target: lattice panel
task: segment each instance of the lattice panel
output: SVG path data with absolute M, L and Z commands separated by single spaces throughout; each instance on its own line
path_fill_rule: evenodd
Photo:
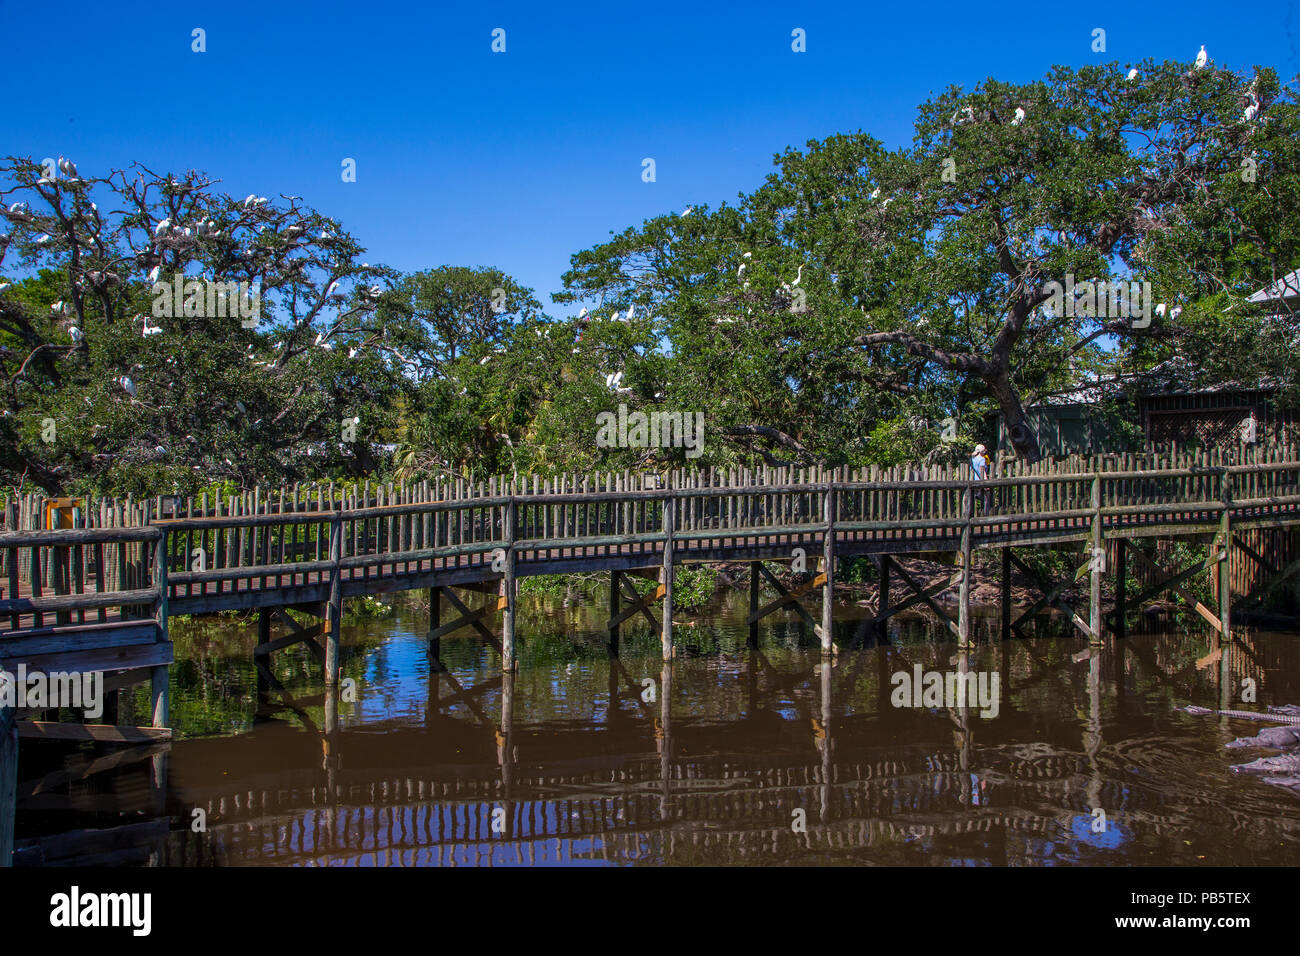
M 1200 410 L 1194 412 L 1152 413 L 1149 420 L 1149 440 L 1155 445 L 1176 441 L 1181 445 L 1218 446 L 1233 446 L 1243 441 L 1243 423 L 1249 419 L 1249 413 L 1238 409 Z

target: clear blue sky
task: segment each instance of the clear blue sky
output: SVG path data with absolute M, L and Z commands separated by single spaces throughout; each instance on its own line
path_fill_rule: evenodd
M 407 270 L 450 264 L 498 266 L 535 289 L 548 306 L 570 255 L 648 217 L 703 202 L 715 205 L 761 183 L 776 151 L 837 132 L 863 129 L 893 147 L 909 140 L 916 104 L 952 83 L 968 88 L 989 75 L 1015 82 L 1041 77 L 1052 64 L 1194 57 L 1202 43 L 1218 64 L 1240 70 L 1258 63 L 1276 68 L 1284 80 L 1300 72 L 1300 10 L 1296 1 L 1157 3 L 1030 3 L 991 6 L 918 0 L 880 8 L 875 4 L 748 3 L 717 10 L 705 3 L 433 4 L 403 2 L 31 3 L 0 0 L 10 91 L 4 102 L 2 153 L 72 157 L 83 171 L 99 174 L 137 159 L 160 171 L 205 170 L 236 196 L 288 192 L 341 221 L 368 249 L 366 259 Z M 341 182 L 342 158 L 357 159 L 358 182 Z M 191 53 L 191 29 L 206 29 L 207 53 Z M 491 30 L 506 29 L 507 53 L 491 53 Z M 1106 54 L 1090 51 L 1095 26 L 1107 30 Z M 642 158 L 657 162 L 657 183 L 641 182 Z M 806 30 L 807 53 L 791 52 L 791 30 Z

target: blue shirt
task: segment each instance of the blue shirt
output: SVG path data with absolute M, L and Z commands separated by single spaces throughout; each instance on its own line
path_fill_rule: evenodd
M 973 455 L 970 460 L 973 476 L 977 480 L 985 480 L 988 476 L 988 458 L 982 455 Z

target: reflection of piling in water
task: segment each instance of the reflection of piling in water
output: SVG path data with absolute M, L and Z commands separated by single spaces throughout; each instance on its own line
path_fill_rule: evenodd
M 0 868 L 9 867 L 12 861 L 13 849 L 18 760 L 18 735 L 14 720 L 15 710 L 0 703 Z M 0 674 L 0 683 L 10 680 L 9 675 Z

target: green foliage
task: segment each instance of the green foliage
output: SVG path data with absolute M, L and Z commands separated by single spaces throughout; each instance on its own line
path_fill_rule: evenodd
M 687 610 L 699 608 L 710 602 L 716 594 L 718 571 L 709 565 L 687 565 L 676 568 L 673 586 L 673 607 Z
M 765 179 L 732 203 L 653 217 L 573 255 L 555 303 L 589 311 L 559 319 L 500 268 L 444 265 L 403 275 L 362 261 L 365 250 L 335 221 L 289 197 L 269 202 L 228 196 L 201 172 L 159 175 L 139 166 L 45 184 L 33 160 L 12 156 L 0 166 L 0 194 L 10 229 L 0 260 L 11 286 L 0 294 L 0 370 L 10 384 L 0 425 L 0 475 L 50 492 L 227 493 L 259 482 L 464 477 L 818 462 L 855 465 L 960 460 L 976 440 L 990 444 L 995 413 L 1012 425 L 1016 453 L 1032 457 L 1037 446 L 1021 407 L 1081 386 L 1158 373 L 1184 387 L 1229 380 L 1277 385 L 1283 401 L 1300 406 L 1299 322 L 1248 306 L 1246 296 L 1300 264 L 1300 103 L 1270 69 L 1189 71 L 1188 64 L 1143 62 L 1133 82 L 1118 64 L 1053 69 L 1038 81 L 945 88 L 917 107 L 911 144 L 892 150 L 864 131 L 843 132 L 781 151 Z M 1150 280 L 1157 301 L 1183 306 L 1143 326 L 1110 317 L 1057 313 L 1047 285 L 1067 278 Z M 262 282 L 262 322 L 252 329 L 230 316 L 158 315 L 157 277 Z M 600 448 L 595 441 L 599 414 L 618 410 L 703 414 L 706 432 L 700 458 L 681 448 Z M 1104 404 L 1120 443 L 1136 439 L 1130 406 Z M 1248 122 L 1241 111 L 1255 100 L 1260 113 Z

